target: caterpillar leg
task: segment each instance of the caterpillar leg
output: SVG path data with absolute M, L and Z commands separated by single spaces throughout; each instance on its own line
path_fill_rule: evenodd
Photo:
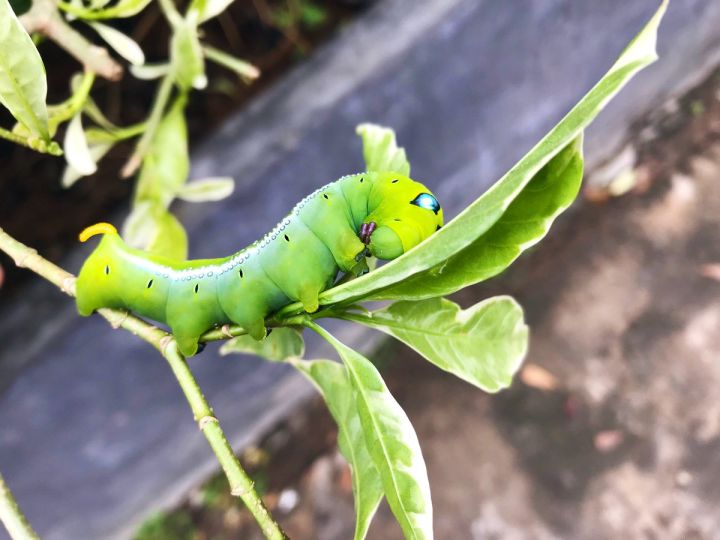
M 180 332 L 173 331 L 179 350 L 183 355 L 187 357 L 195 355 L 198 351 L 198 342 L 200 334 L 195 335 L 179 333 Z
M 267 334 L 267 330 L 264 323 L 264 319 L 259 319 L 247 325 L 246 324 L 245 329 L 252 338 L 259 341 L 265 338 Z

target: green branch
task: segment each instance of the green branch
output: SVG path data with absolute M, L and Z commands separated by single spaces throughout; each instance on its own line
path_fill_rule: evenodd
M 209 404 L 205 398 L 184 358 L 178 351 L 174 338 L 166 332 L 124 311 L 104 308 L 97 311 L 115 328 L 122 327 L 155 347 L 167 360 L 192 410 L 195 420 L 209 443 L 227 477 L 233 495 L 241 498 L 259 525 L 268 540 L 282 540 L 287 538 L 280 527 L 273 519 L 255 489 L 252 481 L 242 467 L 234 453 Z M 0 250 L 8 254 L 18 267 L 29 269 L 52 283 L 71 296 L 75 295 L 75 276 L 40 256 L 37 251 L 24 245 L 7 234 L 0 227 Z M 221 338 L 214 329 L 206 334 L 206 339 L 223 339 L 231 335 L 230 331 Z M 235 327 L 233 332 L 244 332 Z
M 14 540 L 39 540 L 39 538 L 23 514 L 1 474 L 0 477 L 0 520 L 5 526 L 10 536 Z

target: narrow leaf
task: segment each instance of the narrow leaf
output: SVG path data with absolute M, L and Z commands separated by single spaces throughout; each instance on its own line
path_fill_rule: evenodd
M 533 177 L 521 194 L 513 201 L 497 222 L 468 246 L 438 265 L 408 278 L 377 293 L 376 297 L 405 300 L 427 298 L 450 294 L 465 287 L 488 279 L 502 272 L 521 254 L 541 240 L 549 230 L 556 217 L 574 201 L 581 185 L 583 173 L 582 140 L 581 136 L 561 151 Z
M 184 229 L 177 219 L 163 207 L 151 201 L 142 201 L 134 206 L 132 211 L 124 223 L 122 233 L 125 242 L 132 247 L 180 260 L 186 259 L 188 246 L 187 237 Z
M 206 21 L 212 18 L 217 16 L 225 10 L 235 0 L 206 0 L 204 9 L 201 15 L 200 20 L 201 23 Z
M 213 177 L 205 179 L 196 180 L 186 184 L 181 187 L 177 194 L 179 198 L 189 202 L 201 202 L 218 201 L 226 198 L 231 195 L 234 190 L 234 180 L 229 177 Z
M 233 71 L 246 80 L 256 79 L 260 74 L 260 70 L 255 66 L 247 62 L 213 47 L 205 45 L 201 48 L 208 59 Z
M 166 210 L 164 210 L 155 215 L 155 234 L 146 249 L 150 252 L 156 254 L 179 260 L 183 260 L 187 259 L 188 249 L 188 242 L 187 235 L 183 226 L 175 216 Z
M 143 162 L 140 172 L 135 195 L 136 203 L 142 201 L 151 201 L 167 208 L 187 179 L 189 171 L 189 163 L 187 126 L 184 114 L 185 99 L 181 96 L 175 102 L 160 123 Z
M 440 264 L 466 247 L 483 235 L 503 214 L 515 198 L 519 196 L 531 180 L 553 157 L 579 137 L 585 128 L 634 75 L 656 60 L 655 42 L 658 26 L 667 5 L 665 0 L 656 14 L 623 53 L 610 70 L 553 129 L 504 176 L 486 192 L 443 228 L 412 250 L 368 275 L 326 291 L 319 297 L 323 304 L 346 302 L 363 298 L 383 298 L 382 290 L 411 276 Z
M 61 185 L 66 188 L 70 187 L 78 180 L 86 175 L 74 168 L 72 165 L 68 163 L 64 171 L 61 182 Z M 95 163 L 99 162 L 112 147 L 114 143 L 98 143 L 98 144 L 89 144 L 89 151 L 91 158 Z
M 102 39 L 120 55 L 133 65 L 139 66 L 145 63 L 145 57 L 143 51 L 137 43 L 128 36 L 112 27 L 101 23 L 91 22 L 89 25 L 100 35 Z
M 134 65 L 130 66 L 130 73 L 136 78 L 142 80 L 153 80 L 165 76 L 170 70 L 170 63 L 159 63 L 157 64 L 152 64 Z
M 46 104 L 47 84 L 45 71 L 42 60 L 32 40 L 20 23 L 12 8 L 7 0 L 0 0 L 0 103 L 7 108 L 16 120 L 26 127 L 32 134 L 49 142 L 48 117 Z
M 408 176 L 410 175 L 410 166 L 404 149 L 397 146 L 394 130 L 381 126 L 367 123 L 358 125 L 356 131 L 361 137 L 363 145 L 363 153 L 367 171 L 396 172 Z
M 300 358 L 304 353 L 304 342 L 301 333 L 294 328 L 284 327 L 269 329 L 265 339 L 259 341 L 248 335 L 239 336 L 228 341 L 221 347 L 220 354 L 225 355 L 237 353 L 253 354 L 272 361 L 282 361 L 293 358 Z
M 63 146 L 67 162 L 71 167 L 82 175 L 86 176 L 94 173 L 97 169 L 95 161 L 89 149 L 88 145 L 82 125 L 81 114 L 79 111 L 69 123 L 65 134 Z
M 196 85 L 202 85 L 205 75 L 204 59 L 198 36 L 197 26 L 191 20 L 184 19 L 175 27 L 171 43 L 171 62 L 177 84 L 181 89 L 188 90 Z
M 309 326 L 322 335 L 337 351 L 345 364 L 351 382 L 356 392 L 356 402 L 363 430 L 363 435 L 376 468 L 380 475 L 387 500 L 403 531 L 406 538 L 416 540 L 432 539 L 432 506 L 427 471 L 416 434 L 406 414 L 390 393 L 376 368 L 368 359 L 345 345 L 314 323 Z
M 380 330 L 404 342 L 438 367 L 455 375 L 488 392 L 495 392 L 510 385 L 512 378 L 520 366 L 527 350 L 528 340 L 528 329 L 523 320 L 522 308 L 510 297 L 494 297 L 463 310 L 456 304 L 444 298 L 436 298 L 420 301 L 403 301 L 392 304 L 386 308 L 367 314 L 347 314 L 346 318 Z
M 356 525 L 353 540 L 364 540 L 371 521 L 383 496 L 382 481 L 373 461 L 364 438 L 363 429 L 358 410 L 357 396 L 346 369 L 342 364 L 327 360 L 316 360 L 314 361 L 297 361 L 292 364 L 313 383 L 321 394 L 338 426 L 338 444 L 341 452 L 350 465 L 352 476 L 352 485 L 356 515 Z

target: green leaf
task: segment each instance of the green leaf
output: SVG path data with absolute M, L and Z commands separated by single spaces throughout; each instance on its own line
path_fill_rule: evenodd
M 69 123 L 65 134 L 63 146 L 64 151 L 67 162 L 71 167 L 82 175 L 86 176 L 95 173 L 97 169 L 95 161 L 89 149 L 85 134 L 83 130 L 81 117 L 82 113 L 78 112 Z
M 49 143 L 48 116 L 46 104 L 47 84 L 45 70 L 40 56 L 30 37 L 20 23 L 7 0 L 0 0 L 0 103 L 6 107 L 17 121 L 26 127 L 34 136 L 42 138 Z
M 236 57 L 217 49 L 203 44 L 202 49 L 205 55 L 208 59 L 233 71 L 246 81 L 256 79 L 260 74 L 259 69 L 253 65 Z
M 387 500 L 403 531 L 406 538 L 417 540 L 432 539 L 432 506 L 426 468 L 417 437 L 408 417 L 390 393 L 375 366 L 365 357 L 345 345 L 314 323 L 305 323 L 321 335 L 336 349 L 346 366 L 349 378 L 356 392 L 356 401 L 365 440 L 376 468 L 380 475 Z
M 217 16 L 225 10 L 235 0 L 206 0 L 204 8 L 200 17 L 200 23 L 204 22 L 212 18 Z
M 166 210 L 155 215 L 155 235 L 146 248 L 149 252 L 179 260 L 183 260 L 187 259 L 188 249 L 188 242 L 187 235 L 183 226 L 175 216 Z
M 170 71 L 171 67 L 169 63 L 159 63 L 157 64 L 145 64 L 136 66 L 131 64 L 130 69 L 131 74 L 136 78 L 142 80 L 153 80 L 164 76 Z
M 521 194 L 515 198 L 497 222 L 471 244 L 438 265 L 408 278 L 379 292 L 376 296 L 388 299 L 419 299 L 446 295 L 499 274 L 527 249 L 539 242 L 546 234 L 554 221 L 575 199 L 581 185 L 583 173 L 582 140 L 581 136 L 561 151 L 533 177 Z
M 234 190 L 234 180 L 229 177 L 212 177 L 199 180 L 196 180 L 186 184 L 178 191 L 177 195 L 179 198 L 188 202 L 201 202 L 218 201 L 226 198 L 231 195 Z
M 460 252 L 487 232 L 501 217 L 512 203 L 523 191 L 531 180 L 561 151 L 580 137 L 583 131 L 604 107 L 629 81 L 639 71 L 657 59 L 655 47 L 658 26 L 668 4 L 666 0 L 646 26 L 627 48 L 609 71 L 555 127 L 506 174 L 485 193 L 439 231 L 407 253 L 366 276 L 353 280 L 324 292 L 319 299 L 325 305 L 367 298 L 385 298 L 382 290 L 396 284 L 418 273 L 437 266 Z
M 338 444 L 341 452 L 350 465 L 352 476 L 352 485 L 356 515 L 356 524 L 354 540 L 364 540 L 371 521 L 383 496 L 383 491 L 381 479 L 370 455 L 365 439 L 358 409 L 357 396 L 346 369 L 342 364 L 328 360 L 316 360 L 314 361 L 297 361 L 292 364 L 313 383 L 321 394 L 338 426 Z
M 300 11 L 300 18 L 305 26 L 310 29 L 315 29 L 324 24 L 329 17 L 325 8 L 309 3 L 302 3 Z
M 528 329 L 523 320 L 522 308 L 510 297 L 495 297 L 481 302 L 463 311 L 458 305 L 444 298 L 436 298 L 419 301 L 403 301 L 394 303 L 383 309 L 367 314 L 348 313 L 340 317 L 378 329 L 402 341 L 437 366 L 488 392 L 495 392 L 510 385 L 513 376 L 519 368 L 526 353 L 528 342 Z
M 179 221 L 163 207 L 151 201 L 142 201 L 134 206 L 132 211 L 123 225 L 123 237 L 128 245 L 140 249 L 179 260 L 183 260 L 187 258 L 188 243 L 185 231 Z
M 230 340 L 223 345 L 220 350 L 221 355 L 240 353 L 253 354 L 272 361 L 283 361 L 292 358 L 300 358 L 304 353 L 304 342 L 301 334 L 297 329 L 286 327 L 268 329 L 268 334 L 264 339 L 259 341 L 248 335 L 239 336 Z
M 135 201 L 153 201 L 166 209 L 187 180 L 189 169 L 188 138 L 184 109 L 186 100 L 182 95 L 174 103 L 161 121 L 143 161 L 139 176 L 135 197 Z
M 197 24 L 193 21 L 188 19 L 182 19 L 175 27 L 171 42 L 171 62 L 176 82 L 181 89 L 186 90 L 192 88 L 203 89 L 207 82 L 205 75 L 204 58 L 199 40 Z
M 368 123 L 358 125 L 356 131 L 361 137 L 363 145 L 363 153 L 367 171 L 396 172 L 406 176 L 410 176 L 410 166 L 404 149 L 397 146 L 395 134 L 392 129 Z
M 107 2 L 102 1 L 97 3 L 93 2 L 90 8 L 85 8 L 82 4 L 78 5 L 74 2 L 67 2 L 59 0 L 58 5 L 62 10 L 84 20 L 99 20 L 131 17 L 141 12 L 150 4 L 152 0 L 122 0 L 113 6 L 96 9 L 94 8 L 102 6 Z
M 125 34 L 105 24 L 94 22 L 89 23 L 89 25 L 100 35 L 102 39 L 120 55 L 133 65 L 139 66 L 145 63 L 145 57 L 143 51 L 137 43 Z

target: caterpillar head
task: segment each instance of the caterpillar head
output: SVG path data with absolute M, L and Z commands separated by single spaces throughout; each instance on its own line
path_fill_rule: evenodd
M 436 198 L 425 186 L 405 176 L 395 173 L 380 173 L 373 185 L 368 202 L 369 214 L 360 230 L 360 238 L 367 244 L 370 251 L 377 258 L 389 260 L 398 257 L 418 244 L 431 235 L 443 225 L 443 212 Z

